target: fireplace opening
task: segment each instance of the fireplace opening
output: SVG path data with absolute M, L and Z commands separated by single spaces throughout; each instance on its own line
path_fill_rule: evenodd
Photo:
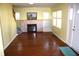
M 27 24 L 27 32 L 37 32 L 37 24 Z

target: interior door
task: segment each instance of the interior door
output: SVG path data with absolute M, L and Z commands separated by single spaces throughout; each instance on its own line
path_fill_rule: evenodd
M 72 30 L 73 30 L 73 37 L 72 44 L 72 48 L 74 48 L 79 54 L 79 4 L 75 4 L 75 8 L 74 6 L 75 10 L 75 15 L 74 26 Z
M 79 53 L 79 4 L 73 4 L 69 5 L 70 7 L 69 6 L 69 10 L 68 14 L 69 12 L 68 17 L 68 32 L 67 36 L 68 36 L 67 40 L 67 44 L 71 47 L 76 51 Z
M 75 16 L 73 4 L 69 4 L 68 15 L 68 24 L 67 28 L 68 26 L 67 31 L 67 38 L 66 43 L 70 46 L 72 46 L 73 32 L 73 30 L 72 30 L 74 25 L 73 21 L 74 23 L 74 14 Z

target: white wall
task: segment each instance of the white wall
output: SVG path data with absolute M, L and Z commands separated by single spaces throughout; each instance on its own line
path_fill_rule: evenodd
M 16 34 L 16 24 L 15 20 L 13 16 L 13 8 L 12 10 L 13 6 L 10 4 L 0 4 L 0 14 L 1 26 L 2 32 L 3 46 L 4 50 L 9 44 L 12 39 Z
M 1 25 L 0 27 L 0 56 L 3 56 L 4 55 L 3 48 L 2 40 L 1 29 Z

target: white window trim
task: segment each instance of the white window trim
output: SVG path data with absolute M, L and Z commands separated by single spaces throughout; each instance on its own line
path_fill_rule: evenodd
M 20 20 L 20 12 L 15 12 L 15 18 L 16 20 Z
M 56 20 L 56 25 L 54 25 L 54 22 L 53 25 L 55 27 L 61 29 L 62 27 L 62 15 L 61 18 L 57 17 L 57 12 L 60 11 L 62 12 L 62 10 L 56 10 L 58 11 L 55 11 L 52 13 L 53 17 L 53 21 L 54 21 L 55 18 Z M 61 19 L 61 22 L 60 27 L 58 26 L 57 19 Z M 56 12 L 56 17 L 54 17 L 53 13 L 55 13 Z
M 44 20 L 48 20 L 49 18 L 49 12 L 43 12 L 43 18 Z

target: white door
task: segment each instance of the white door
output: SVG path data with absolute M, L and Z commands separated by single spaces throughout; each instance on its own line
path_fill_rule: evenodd
M 75 10 L 75 18 L 74 23 L 73 34 L 72 47 L 73 48 L 79 53 L 79 4 L 75 4 L 75 8 L 74 6 Z
M 72 13 L 73 16 L 71 20 L 69 20 L 69 21 L 68 29 L 69 27 L 68 31 L 69 29 L 68 34 L 69 32 L 68 37 L 67 44 L 71 46 L 75 51 L 79 53 L 79 4 L 73 4 L 73 15 Z
M 74 10 L 73 4 L 69 4 L 68 15 L 68 21 L 67 28 L 68 26 L 67 31 L 67 38 L 66 42 L 69 46 L 73 46 L 70 44 L 72 44 L 73 34 L 73 29 L 72 31 L 74 24 L 74 16 L 75 18 L 74 13 L 75 15 Z

